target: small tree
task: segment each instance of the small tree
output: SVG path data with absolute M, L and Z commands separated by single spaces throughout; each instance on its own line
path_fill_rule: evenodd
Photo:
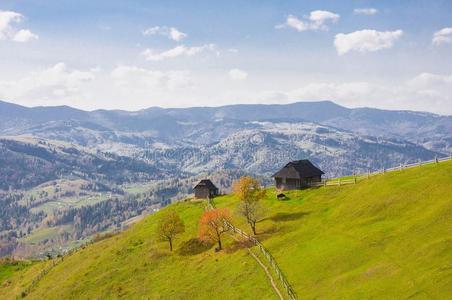
M 168 241 L 170 250 L 171 252 L 173 249 L 173 242 L 176 235 L 185 232 L 185 226 L 183 222 L 179 216 L 176 212 L 172 210 L 167 210 L 169 211 L 164 212 L 159 221 L 157 225 L 156 233 L 160 241 Z
M 229 210 L 225 209 L 214 209 L 205 212 L 200 220 L 199 235 L 200 240 L 214 243 L 218 243 L 218 250 L 222 250 L 222 246 L 221 235 L 229 231 L 229 227 L 224 223 L 231 221 Z
M 237 210 L 239 214 L 245 217 L 253 232 L 256 236 L 256 225 L 259 220 L 263 217 L 263 210 L 259 202 L 266 196 L 266 190 L 260 185 L 259 181 L 249 176 L 243 176 L 237 181 L 233 182 L 233 192 L 240 201 L 240 203 Z

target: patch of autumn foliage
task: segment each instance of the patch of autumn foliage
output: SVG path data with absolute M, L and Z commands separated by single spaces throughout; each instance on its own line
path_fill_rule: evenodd
M 225 222 L 231 222 L 231 216 L 229 210 L 224 208 L 214 209 L 206 211 L 202 216 L 199 223 L 199 239 L 206 242 L 218 243 L 218 250 L 222 250 L 221 236 L 225 233 L 230 230 L 228 226 L 226 226 Z
M 262 188 L 260 182 L 252 177 L 248 176 L 242 176 L 240 179 L 234 182 L 232 187 L 234 195 L 240 200 L 237 210 L 239 214 L 246 218 L 247 222 L 250 226 L 252 230 L 254 235 L 256 235 L 256 223 L 260 221 L 264 217 L 264 212 L 262 207 L 259 202 L 266 197 L 266 190 Z

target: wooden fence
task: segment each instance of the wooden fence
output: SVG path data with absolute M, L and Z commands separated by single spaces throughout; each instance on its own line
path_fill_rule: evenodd
M 400 164 L 399 166 L 386 169 L 385 168 L 373 172 L 369 172 L 365 174 L 354 174 L 352 179 L 341 179 L 341 178 L 330 180 L 325 180 L 321 182 L 311 184 L 310 187 L 329 186 L 338 186 L 350 184 L 354 184 L 359 180 L 383 173 L 395 171 L 399 171 L 404 169 L 416 167 L 428 164 L 437 163 L 452 160 L 452 153 L 449 157 L 437 158 L 431 160 L 408 164 Z M 297 300 L 296 294 L 278 265 L 276 261 L 268 250 L 254 237 L 249 235 L 245 232 L 228 222 L 224 222 L 226 226 L 236 233 L 250 241 L 256 246 L 257 246 L 269 263 L 278 277 L 287 293 L 290 300 Z M 53 259 L 51 265 L 41 270 L 28 287 L 23 290 L 21 294 L 16 297 L 17 300 L 26 297 L 41 279 L 52 269 L 66 257 L 86 246 L 84 245 L 79 248 L 72 249 L 63 256 Z M 208 201 L 208 208 L 213 210 L 214 206 L 210 198 Z
M 67 257 L 71 255 L 77 251 L 85 247 L 86 245 L 91 243 L 92 242 L 88 242 L 78 247 L 72 249 L 68 251 L 63 255 L 56 258 L 52 259 L 51 264 L 42 269 L 35 278 L 34 277 L 32 281 L 21 293 L 21 294 L 16 296 L 16 299 L 20 299 L 25 298 L 44 276 L 50 272 L 53 268 L 63 261 L 65 257 Z
M 46 267 L 38 273 L 38 275 L 34 278 L 33 279 L 29 286 L 24 289 L 21 293 L 21 294 L 16 296 L 16 299 L 20 299 L 25 298 L 42 278 L 55 266 L 59 263 L 59 261 L 54 259 L 49 266 Z
M 346 179 L 342 179 L 340 178 L 331 180 L 327 180 L 309 185 L 312 187 L 325 186 L 338 186 L 357 183 L 357 181 L 379 174 L 411 168 L 429 164 L 452 160 L 452 154 L 451 156 L 440 158 L 436 158 L 432 160 L 408 164 L 400 164 L 399 166 L 386 169 L 385 168 L 376 171 L 363 174 L 354 174 L 352 178 Z M 254 237 L 250 235 L 226 221 L 224 225 L 231 229 L 235 233 L 252 242 L 256 246 L 257 246 L 273 269 L 274 270 L 287 293 L 289 299 L 293 300 L 297 299 L 296 294 L 284 274 L 279 267 L 276 261 L 268 250 Z M 210 198 L 208 201 L 208 208 L 213 210 L 214 206 Z
M 257 246 L 277 275 L 288 296 L 292 300 L 296 300 L 297 297 L 295 292 L 289 283 L 286 277 L 271 254 L 255 237 L 251 236 L 245 232 L 226 221 L 225 222 L 225 226 L 229 228 L 235 233 L 239 234 L 239 235 L 253 243 L 256 247 Z M 213 210 L 214 205 L 209 197 L 208 202 L 208 208 Z
M 344 179 L 339 178 L 335 179 L 327 179 L 320 182 L 314 183 L 309 184 L 309 187 L 332 186 L 339 186 L 343 185 L 354 184 L 363 179 L 366 179 L 372 176 L 389 172 L 398 171 L 410 168 L 417 167 L 428 164 L 438 163 L 446 161 L 452 160 L 452 155 L 447 157 L 437 158 L 431 160 L 418 162 L 409 164 L 401 164 L 398 166 L 389 168 L 385 168 L 371 172 L 370 171 L 366 173 L 362 174 L 354 174 L 350 176 L 352 178 Z

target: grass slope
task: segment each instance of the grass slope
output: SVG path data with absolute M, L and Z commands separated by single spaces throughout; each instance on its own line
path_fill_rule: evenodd
M 324 187 L 288 192 L 289 200 L 277 201 L 273 189 L 263 202 L 267 217 L 258 224 L 258 237 L 273 255 L 301 299 L 451 299 L 452 293 L 452 161 L 374 176 L 355 185 L 336 187 Z M 188 241 L 196 236 L 198 220 L 203 210 L 203 204 L 186 202 L 172 205 L 180 214 L 186 225 L 186 233 L 178 239 L 175 253 L 169 254 L 166 243 L 156 243 L 152 238 L 157 216 L 151 216 L 122 233 L 94 244 L 66 258 L 42 279 L 26 299 L 209 299 L 275 299 L 274 295 L 263 272 L 246 252 L 228 238 L 227 250 L 220 253 L 200 247 L 190 247 Z M 9 279 L 9 285 L 3 288 L 0 281 L 0 294 L 12 299 L 44 263 L 16 272 Z M 235 208 L 238 201 L 231 195 L 215 198 L 216 206 Z M 242 218 L 235 216 L 235 224 L 249 231 Z
M 267 218 L 258 224 L 259 238 L 276 259 L 301 299 L 436 299 L 452 299 L 452 162 L 445 162 L 438 165 L 434 164 L 376 176 L 357 184 L 339 187 L 330 187 L 288 192 L 289 201 L 277 201 L 274 191 L 269 191 L 267 198 L 263 203 L 267 211 Z M 215 199 L 218 206 L 234 207 L 237 201 L 231 195 Z M 238 217 L 236 223 L 250 231 Z
M 227 238 L 225 251 L 216 254 L 212 248 L 194 245 L 189 241 L 197 235 L 198 221 L 204 209 L 204 203 L 194 203 L 185 202 L 172 205 L 184 220 L 187 231 L 177 239 L 174 253 L 169 253 L 167 243 L 156 242 L 153 237 L 158 215 L 150 217 L 119 234 L 91 245 L 67 257 L 47 274 L 25 299 L 191 299 L 236 299 L 251 298 L 255 295 L 262 299 L 276 299 L 263 270 L 257 267 L 252 257 L 231 238 Z M 28 280 L 32 274 L 26 273 L 21 275 L 22 280 Z

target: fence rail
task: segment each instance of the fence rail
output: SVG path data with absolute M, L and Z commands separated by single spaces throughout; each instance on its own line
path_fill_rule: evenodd
M 45 275 L 49 273 L 53 268 L 63 261 L 64 261 L 64 258 L 69 256 L 81 249 L 83 249 L 87 244 L 91 244 L 89 242 L 77 247 L 73 248 L 68 251 L 64 254 L 53 259 L 52 260 L 50 264 L 41 270 L 35 278 L 33 278 L 32 282 L 23 290 L 22 290 L 21 294 L 16 296 L 16 299 L 21 299 L 26 297 Z
M 354 184 L 361 179 L 369 178 L 369 177 L 389 172 L 398 171 L 410 168 L 417 167 L 424 165 L 443 162 L 447 161 L 452 160 L 452 155 L 446 157 L 431 159 L 433 160 L 422 161 L 414 163 L 408 164 L 400 164 L 399 166 L 388 168 L 384 168 L 376 171 L 358 174 L 352 174 L 353 178 L 349 179 L 343 179 L 339 178 L 335 179 L 329 179 L 318 182 L 308 184 L 309 187 L 332 186 L 339 186 L 343 185 Z
M 452 155 L 447 157 L 437 158 L 431 160 L 408 164 L 400 164 L 399 166 L 385 169 L 385 168 L 373 172 L 369 172 L 362 174 L 354 174 L 352 179 L 342 179 L 340 178 L 332 180 L 326 180 L 321 182 L 309 184 L 311 187 L 330 186 L 338 186 L 357 183 L 358 180 L 368 178 L 371 176 L 388 172 L 399 171 L 404 169 L 416 167 L 428 164 L 437 163 L 452 160 Z M 286 291 L 289 299 L 293 300 L 297 299 L 296 295 L 294 291 L 283 273 L 279 267 L 276 261 L 268 250 L 254 237 L 249 235 L 245 232 L 238 228 L 228 222 L 224 224 L 234 232 L 249 240 L 256 246 L 257 246 L 274 270 Z M 211 208 L 215 208 L 212 202 L 209 198 L 208 205 Z
M 230 223 L 224 220 L 224 225 L 234 232 L 253 243 L 256 247 L 257 246 L 277 275 L 286 292 L 290 300 L 296 300 L 297 298 L 296 294 L 282 271 L 279 267 L 276 261 L 268 250 L 254 237 L 248 234 L 239 228 L 236 227 Z M 214 209 L 215 207 L 210 198 L 208 200 L 208 209 Z

